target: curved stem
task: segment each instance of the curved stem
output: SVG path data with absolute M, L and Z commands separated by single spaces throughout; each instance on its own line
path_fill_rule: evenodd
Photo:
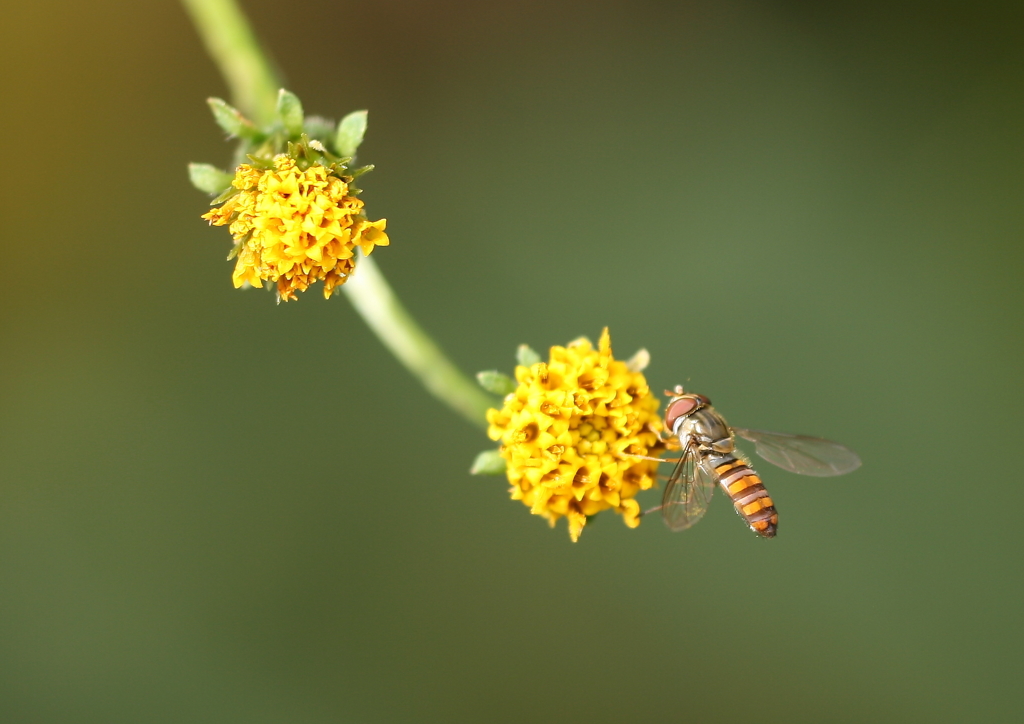
M 275 115 L 278 91 L 282 84 L 268 56 L 260 46 L 245 14 L 234 0 L 182 0 L 208 51 L 213 58 L 229 86 L 232 103 L 259 126 L 271 123 Z
M 355 308 L 382 342 L 431 393 L 476 426 L 487 428 L 485 413 L 495 402 L 453 364 L 427 333 L 421 329 L 402 305 L 373 260 L 361 255 L 356 272 L 342 287 Z M 260 126 L 271 122 L 275 114 L 280 83 L 271 63 L 257 41 L 245 15 L 235 0 L 182 0 L 211 55 L 228 83 L 234 104 Z
M 488 408 L 496 406 L 496 402 L 456 367 L 436 344 L 415 322 L 394 293 L 373 259 L 361 254 L 355 272 L 341 288 L 368 325 L 385 345 L 424 386 L 430 393 L 456 411 L 473 424 L 486 428 L 485 413 Z

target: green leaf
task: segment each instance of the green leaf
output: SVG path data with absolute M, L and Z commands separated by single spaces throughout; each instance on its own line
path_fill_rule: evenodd
M 347 115 L 339 122 L 335 140 L 335 148 L 340 156 L 354 156 L 364 137 L 367 126 L 367 110 L 360 110 Z
M 522 344 L 518 347 L 516 355 L 517 364 L 528 367 L 541 361 L 540 355 L 526 344 Z
M 217 123 L 229 136 L 242 138 L 251 141 L 257 142 L 263 139 L 264 135 L 247 119 L 236 109 L 221 99 L 212 97 L 206 100 Z
M 233 175 L 208 164 L 190 163 L 188 167 L 190 180 L 195 188 L 209 194 L 219 194 L 231 186 Z
M 499 450 L 487 450 L 478 454 L 469 472 L 474 475 L 501 475 L 506 473 L 506 462 L 500 455 Z
M 289 137 L 297 139 L 303 132 L 304 115 L 300 100 L 295 94 L 280 88 L 277 105 L 277 112 L 285 130 Z
M 508 376 L 498 371 L 484 371 L 477 373 L 476 377 L 480 385 L 489 392 L 504 397 L 513 392 L 516 388 L 516 382 Z

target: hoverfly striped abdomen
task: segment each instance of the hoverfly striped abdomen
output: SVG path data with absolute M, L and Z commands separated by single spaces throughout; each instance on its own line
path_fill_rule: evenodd
M 736 511 L 754 532 L 763 537 L 770 538 L 776 535 L 778 520 L 778 514 L 773 502 L 757 473 L 743 461 L 730 454 L 719 456 L 709 456 L 709 462 L 713 468 L 719 484 L 730 497 Z

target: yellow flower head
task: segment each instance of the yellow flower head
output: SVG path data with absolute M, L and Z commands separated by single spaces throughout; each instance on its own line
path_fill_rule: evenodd
M 238 257 L 232 279 L 236 289 L 246 283 L 261 288 L 264 281 L 276 283 L 280 300 L 296 299 L 296 291 L 305 291 L 314 281 L 323 280 L 325 297 L 329 298 L 336 287 L 344 282 L 355 267 L 354 249 L 358 247 L 368 254 L 377 246 L 386 246 L 390 242 L 385 232 L 386 220 L 369 221 L 363 213 L 363 201 L 350 194 L 350 177 L 338 176 L 335 168 L 313 163 L 302 171 L 292 157 L 282 154 L 274 158 L 273 168 L 263 169 L 247 164 L 238 167 L 232 184 L 237 191 L 220 206 L 203 215 L 213 225 L 228 225 L 236 244 L 234 255 Z
M 589 516 L 610 508 L 622 515 L 628 527 L 638 526 L 640 510 L 635 495 L 654 486 L 657 463 L 628 455 L 654 455 L 659 446 L 660 419 L 656 412 L 660 401 L 652 394 L 642 373 L 613 358 L 608 330 L 604 329 L 596 351 L 589 340 L 579 339 L 564 347 L 551 347 L 549 361 L 516 368 L 517 389 L 505 398 L 502 410 L 488 410 L 489 437 L 502 442 L 501 455 L 506 461 L 512 496 L 531 508 L 533 514 L 545 516 L 552 526 L 563 516 L 568 518 L 571 539 L 576 542 Z

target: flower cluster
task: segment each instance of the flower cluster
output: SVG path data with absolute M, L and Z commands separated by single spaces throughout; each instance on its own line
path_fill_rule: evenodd
M 658 399 L 651 394 L 643 374 L 612 355 L 609 332 L 605 328 L 596 350 L 586 338 L 551 348 L 549 361 L 516 368 L 517 389 L 506 397 L 502 408 L 488 410 L 489 437 L 502 443 L 500 455 L 506 460 L 508 480 L 512 483 L 511 496 L 530 507 L 532 513 L 546 517 L 552 526 L 562 517 L 567 517 L 571 539 L 576 542 L 589 516 L 610 508 L 621 514 L 629 527 L 638 526 L 640 511 L 635 495 L 654 486 L 657 462 L 633 457 L 653 455 L 660 449 Z
M 245 164 L 238 166 L 232 184 L 237 191 L 220 206 L 203 215 L 213 225 L 228 225 L 235 242 L 234 256 L 238 257 L 232 278 L 235 288 L 247 283 L 260 288 L 265 280 L 276 284 L 280 300 L 291 300 L 319 279 L 324 282 L 324 295 L 329 298 L 336 287 L 344 283 L 354 269 L 356 246 L 368 255 L 375 246 L 387 246 L 390 240 L 385 232 L 386 220 L 369 221 L 363 213 L 363 202 L 350 193 L 351 178 L 339 175 L 336 167 L 315 163 L 302 170 L 288 154 L 275 156 L 272 169 Z

